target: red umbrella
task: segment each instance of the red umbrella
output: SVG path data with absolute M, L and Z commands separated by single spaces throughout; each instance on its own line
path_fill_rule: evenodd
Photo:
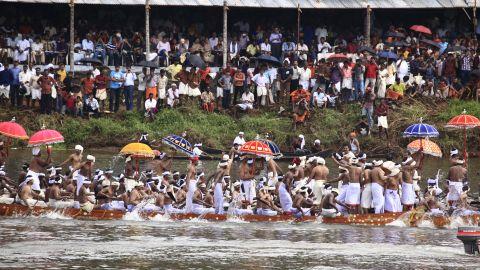
M 464 130 L 464 155 L 465 159 L 467 158 L 466 143 L 467 136 L 466 135 L 466 130 L 472 128 L 479 127 L 480 125 L 480 121 L 477 117 L 470 115 L 466 114 L 466 111 L 464 110 L 461 115 L 456 116 L 449 121 L 445 127 L 449 128 L 462 129 Z
M 414 25 L 409 29 L 411 30 L 422 33 L 426 34 L 431 35 L 432 33 L 430 29 L 422 25 Z
M 58 143 L 62 143 L 64 142 L 64 138 L 58 131 L 49 129 L 44 129 L 44 126 L 42 129 L 31 136 L 29 142 L 28 141 L 28 146 L 36 146 L 53 144 Z
M 273 154 L 269 146 L 265 143 L 261 141 L 249 141 L 242 145 L 241 149 L 240 147 L 240 152 L 246 154 L 251 154 L 263 157 L 268 156 L 272 156 Z
M 1 122 L 0 125 L 0 134 L 1 134 L 7 137 L 17 139 L 26 140 L 29 138 L 25 130 L 22 126 L 15 122 L 15 118 L 8 122 Z
M 327 59 L 327 61 L 337 62 L 340 61 L 344 61 L 348 59 L 347 55 L 343 54 L 334 54 L 330 55 Z

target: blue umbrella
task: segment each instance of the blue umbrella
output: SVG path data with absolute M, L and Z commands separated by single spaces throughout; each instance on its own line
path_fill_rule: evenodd
M 268 145 L 270 149 L 273 154 L 274 157 L 281 157 L 282 155 L 280 149 L 277 144 L 272 141 L 264 139 L 260 139 L 259 141 L 261 141 Z
M 378 57 L 382 58 L 393 59 L 395 60 L 399 58 L 398 57 L 396 53 L 389 51 L 383 51 L 378 53 Z
M 421 123 L 414 124 L 410 126 L 403 132 L 403 136 L 406 137 L 419 137 L 423 138 L 428 137 L 438 137 L 439 133 L 435 127 L 431 125 L 422 123 L 422 121 L 419 122 Z
M 190 143 L 184 138 L 180 136 L 176 135 L 170 135 L 162 139 L 162 142 L 177 150 L 182 152 L 189 156 L 195 156 L 193 149 Z

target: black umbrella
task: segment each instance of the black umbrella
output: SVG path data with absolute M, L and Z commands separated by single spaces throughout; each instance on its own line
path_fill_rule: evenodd
M 440 44 L 437 42 L 431 40 L 425 39 L 421 39 L 420 42 L 433 46 L 437 48 L 441 48 Z
M 276 57 L 269 55 L 264 54 L 257 57 L 254 59 L 258 62 L 260 62 L 269 63 L 273 65 L 280 66 L 281 66 L 281 63 Z
M 101 60 L 94 58 L 84 58 L 79 61 L 81 63 L 95 65 L 103 65 L 103 62 Z
M 200 68 L 201 69 L 205 69 L 206 65 L 203 59 L 198 55 L 194 54 L 190 54 L 188 58 L 188 61 L 191 66 Z
M 386 37 L 404 38 L 405 38 L 405 35 L 403 33 L 390 31 L 388 33 L 387 31 Z
M 152 61 L 144 61 L 146 60 L 139 62 L 138 65 L 143 67 L 156 68 L 158 67 L 158 64 L 156 62 Z
M 364 51 L 371 53 L 371 54 L 375 54 L 376 52 L 375 50 L 370 47 L 366 46 L 362 46 L 360 47 L 359 47 L 357 51 L 360 52 L 366 52 Z

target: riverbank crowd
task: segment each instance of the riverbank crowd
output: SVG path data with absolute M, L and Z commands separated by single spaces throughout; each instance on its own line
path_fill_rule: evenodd
M 456 99 L 478 99 L 478 81 L 480 59 L 475 38 L 463 34 L 448 22 L 430 21 L 429 28 L 421 26 L 403 27 L 392 25 L 373 28 L 369 45 L 360 29 L 343 32 L 323 24 L 303 26 L 299 38 L 290 26 L 278 24 L 252 25 L 242 20 L 235 22 L 225 45 L 214 31 L 208 33 L 203 24 L 179 25 L 173 19 L 157 23 L 150 39 L 152 56 L 146 59 L 144 34 L 127 28 L 104 29 L 99 25 L 80 20 L 75 40 L 75 63 L 87 58 L 96 63 L 93 70 L 74 80 L 65 67 L 68 53 L 67 30 L 47 21 L 40 31 L 26 20 L 15 26 L 5 25 L 0 27 L 0 95 L 2 104 L 9 102 L 12 108 L 40 108 L 40 112 L 48 114 L 54 112 L 76 116 L 96 116 L 119 111 L 123 104 L 126 111 L 136 109 L 152 120 L 159 110 L 181 106 L 198 106 L 208 112 L 228 112 L 235 116 L 240 112 L 275 107 L 280 113 L 290 112 L 295 126 L 305 122 L 315 110 L 350 102 L 362 103 L 362 113 L 369 128 L 373 128 L 374 116 L 384 119 L 377 126 L 387 129 L 388 104 L 410 98 L 423 97 L 434 100 Z M 215 68 L 222 65 L 223 46 L 227 46 L 228 62 L 226 69 Z M 134 73 L 131 66 L 150 60 L 141 72 Z M 114 66 L 112 71 L 103 65 Z
M 185 171 L 172 171 L 173 157 L 158 151 L 155 158 L 147 162 L 145 171 L 138 171 L 133 157 L 127 155 L 123 172 L 117 176 L 113 176 L 113 170 L 108 168 L 103 170 L 96 168 L 94 155 L 84 156 L 83 146 L 77 145 L 74 152 L 63 163 L 52 165 L 51 147 L 43 158 L 39 147 L 32 148 L 32 162 L 24 165 L 17 181 L 9 178 L 3 167 L 8 157 L 2 144 L 2 159 L 0 175 L 0 203 L 9 204 L 16 203 L 31 207 L 49 207 L 53 209 L 77 208 L 90 213 L 94 209 L 168 213 L 221 214 L 245 215 L 250 214 L 271 216 L 280 215 L 294 215 L 298 217 L 309 215 L 332 217 L 361 213 L 395 213 L 413 210 L 431 215 L 470 215 L 480 213 L 470 203 L 466 164 L 455 148 L 450 152 L 450 166 L 445 180 L 441 179 L 440 171 L 434 178 L 423 179 L 419 174 L 423 165 L 423 155 L 421 151 L 407 156 L 398 163 L 388 160 L 367 161 L 366 153 L 353 153 L 348 145 L 341 152 L 333 154 L 329 159 L 338 166 L 338 175 L 328 169 L 324 158 L 316 156 L 294 158 L 284 172 L 272 157 L 263 157 L 241 154 L 238 149 L 245 139 L 240 131 L 230 152 L 223 154 L 216 168 L 211 171 L 202 170 L 198 156 L 190 157 Z

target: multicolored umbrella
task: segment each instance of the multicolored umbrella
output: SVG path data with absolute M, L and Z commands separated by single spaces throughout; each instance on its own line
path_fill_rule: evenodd
M 260 141 L 268 145 L 268 146 L 271 151 L 273 156 L 277 158 L 282 157 L 283 155 L 280 150 L 280 149 L 277 144 L 272 141 L 264 139 L 262 139 L 258 141 Z
M 242 145 L 242 146 L 239 151 L 242 153 L 246 154 L 250 154 L 262 157 L 273 156 L 273 154 L 271 150 L 267 144 L 261 141 L 249 141 Z
M 429 155 L 436 157 L 442 157 L 442 153 L 440 147 L 435 143 L 434 142 L 427 139 L 418 139 L 408 144 L 407 149 L 412 154 L 419 151 L 420 149 L 424 150 L 422 152 Z
M 422 25 L 414 25 L 410 27 L 410 30 L 415 31 L 417 32 L 426 34 L 431 35 L 432 33 L 430 29 Z
M 31 136 L 28 143 L 28 146 L 33 147 L 44 145 L 56 144 L 57 143 L 62 143 L 64 142 L 64 138 L 61 133 L 55 130 L 47 129 L 44 128 L 46 127 L 42 127 L 42 129 Z
M 480 125 L 480 121 L 477 117 L 470 115 L 466 114 L 466 110 L 463 110 L 462 114 L 459 115 L 454 117 L 449 121 L 445 127 L 449 128 L 462 129 L 463 129 L 464 133 L 464 158 L 467 159 L 467 139 L 466 130 L 472 128 L 479 127 Z
M 440 136 L 438 131 L 434 126 L 427 124 L 422 123 L 422 119 L 420 119 L 420 123 L 415 124 L 411 125 L 403 132 L 403 136 L 406 137 L 418 137 L 422 138 L 431 137 L 436 137 Z
M 1 122 L 0 125 L 0 134 L 1 134 L 7 137 L 17 139 L 26 140 L 29 138 L 25 130 L 22 126 L 15 122 L 15 118 L 8 122 Z
M 162 142 L 177 150 L 182 152 L 191 157 L 195 156 L 195 154 L 191 145 L 186 139 L 180 136 L 176 135 L 170 135 L 162 139 Z
M 141 143 L 135 142 L 137 143 L 132 143 L 128 144 L 121 149 L 120 153 L 124 155 L 129 155 L 134 159 L 151 159 L 155 157 L 155 153 L 154 152 L 148 145 Z

